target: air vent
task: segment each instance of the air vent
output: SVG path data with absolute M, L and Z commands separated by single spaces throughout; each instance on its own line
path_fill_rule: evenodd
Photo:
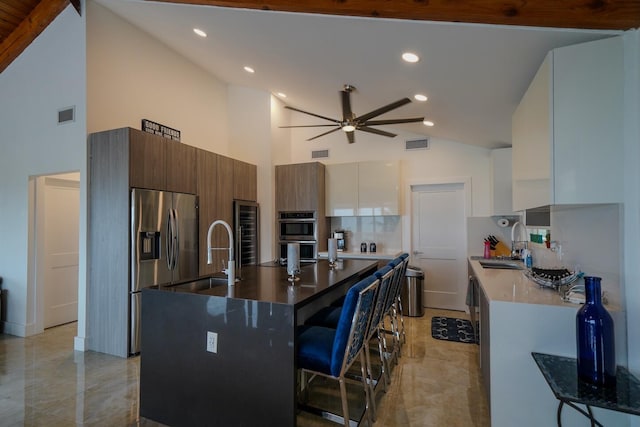
M 424 150 L 429 149 L 429 139 L 424 138 L 426 139 L 410 140 L 405 141 L 405 150 Z
M 312 159 L 324 158 L 328 158 L 329 156 L 329 150 L 327 149 L 323 150 L 318 150 L 312 151 Z
M 70 107 L 58 110 L 58 124 L 62 124 L 75 121 L 75 106 L 71 107 Z

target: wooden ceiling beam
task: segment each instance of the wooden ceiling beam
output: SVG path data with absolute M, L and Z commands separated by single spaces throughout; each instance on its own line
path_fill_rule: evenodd
M 18 57 L 29 45 L 69 4 L 69 0 L 42 0 L 38 4 L 16 28 L 13 32 L 4 39 L 0 45 L 0 74 L 5 70 L 14 59 Z
M 153 0 L 163 2 L 293 12 L 416 20 L 423 20 L 525 26 L 569 28 L 613 30 L 624 30 L 640 27 L 640 0 L 537 0 L 533 1 L 519 0 L 335 0 L 276 0 L 260 1 L 238 0 Z

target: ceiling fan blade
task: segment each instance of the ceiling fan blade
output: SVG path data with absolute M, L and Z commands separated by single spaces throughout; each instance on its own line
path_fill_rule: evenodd
M 393 137 L 397 136 L 396 134 L 388 132 L 373 128 L 365 126 L 358 126 L 357 129 L 363 131 L 383 136 L 389 137 Z
M 288 109 L 302 113 L 316 117 L 326 120 L 336 123 L 340 124 L 340 121 L 335 119 L 323 116 L 313 113 L 298 109 L 293 107 L 287 106 L 283 107 L 287 109 Z
M 279 128 L 297 128 L 316 127 L 330 127 L 328 126 L 334 127 L 337 125 L 335 124 L 323 124 L 319 125 L 299 125 L 283 126 L 279 126 Z
M 418 118 L 396 119 L 383 120 L 379 120 L 367 121 L 363 123 L 362 124 L 366 126 L 377 125 L 399 124 L 404 123 L 409 123 L 420 122 L 424 121 L 424 117 L 420 117 Z
M 355 141 L 355 132 L 353 131 L 349 132 L 345 132 L 346 136 L 347 136 L 348 142 L 349 144 L 353 144 Z
M 362 123 L 367 121 L 372 118 L 376 117 L 389 111 L 393 110 L 409 103 L 412 101 L 408 98 L 404 98 L 397 101 L 379 108 L 356 118 L 355 120 Z
M 341 129 L 340 127 L 336 127 L 336 128 L 308 139 L 305 141 L 311 141 L 326 135 Z
M 353 113 L 351 108 L 350 97 L 350 91 L 344 90 L 342 91 L 341 92 L 341 96 L 343 116 L 343 121 L 347 122 L 353 119 Z

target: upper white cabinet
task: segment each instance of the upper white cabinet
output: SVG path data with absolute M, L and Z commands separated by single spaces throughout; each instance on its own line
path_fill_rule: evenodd
M 512 144 L 513 210 L 517 211 L 548 205 L 569 204 L 622 203 L 623 177 L 622 173 L 623 153 L 623 48 L 621 36 L 607 39 L 554 49 L 546 57 L 513 115 L 512 130 Z
M 373 161 L 371 162 L 364 162 L 327 165 L 326 174 L 326 216 L 373 216 L 400 215 L 400 166 L 399 161 Z
M 326 216 L 356 216 L 358 212 L 358 163 L 345 163 L 341 164 L 326 165 L 325 181 L 326 207 Z
M 492 170 L 492 215 L 497 216 L 511 216 L 515 215 L 512 208 L 512 148 L 502 148 L 500 149 L 495 149 L 491 151 Z

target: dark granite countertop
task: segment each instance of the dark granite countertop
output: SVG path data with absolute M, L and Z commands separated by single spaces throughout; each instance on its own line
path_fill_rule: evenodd
M 227 286 L 226 279 L 218 277 L 212 278 L 208 276 L 182 283 L 166 285 L 161 285 L 153 289 L 171 292 L 188 293 L 275 303 L 290 304 L 297 306 L 305 304 L 328 292 L 337 286 L 356 281 L 377 269 L 377 261 L 367 260 L 344 259 L 339 262 L 335 268 L 330 268 L 327 260 L 320 260 L 315 263 L 302 264 L 298 282 L 293 285 L 289 282 L 286 267 L 274 266 L 246 266 L 242 268 L 242 280 L 237 282 L 231 289 Z

